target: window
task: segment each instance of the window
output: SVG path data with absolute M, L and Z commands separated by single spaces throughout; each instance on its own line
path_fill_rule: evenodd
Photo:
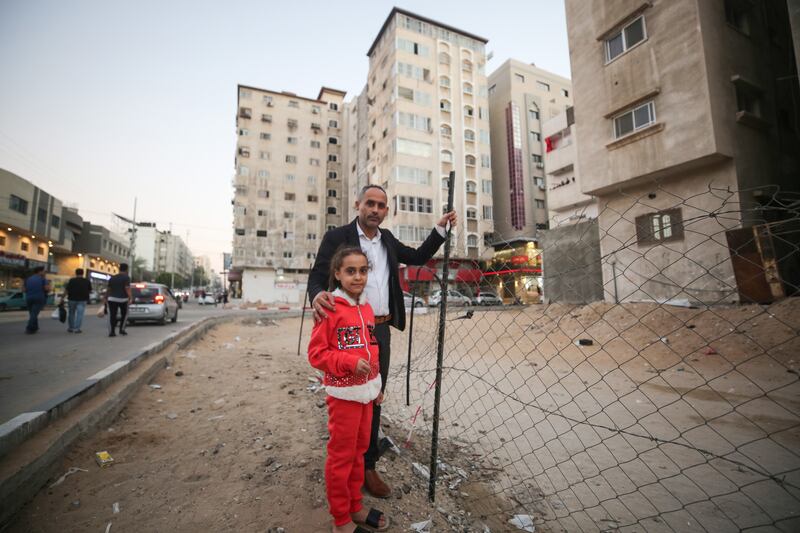
M 655 123 L 655 116 L 654 103 L 650 101 L 634 108 L 614 118 L 614 134 L 615 138 L 619 138 L 641 129 Z
M 5 247 L 6 245 L 6 236 L 0 235 L 0 246 Z
M 447 176 L 441 178 L 441 185 L 442 189 L 447 190 L 449 189 L 449 177 Z
M 252 115 L 252 111 L 251 108 L 244 107 L 240 107 L 239 117 L 242 118 L 246 119 L 250 119 Z
M 482 209 L 482 218 L 485 220 L 489 220 L 493 219 L 493 207 L 491 206 L 483 206 Z
M 308 195 L 307 198 L 308 202 L 318 202 L 318 196 L 316 195 Z
M 294 217 L 294 212 L 284 212 L 283 214 L 283 218 L 286 219 L 293 219 Z
M 395 174 L 397 182 L 425 185 L 430 185 L 431 181 L 431 172 L 427 169 L 404 166 L 397 166 L 395 169 Z
M 737 111 L 750 113 L 757 116 L 761 116 L 761 90 L 754 86 L 746 82 L 735 83 L 737 107 Z
M 295 180 L 295 176 L 292 174 L 286 174 L 285 177 L 285 181 L 290 182 L 296 181 Z
M 241 165 L 240 165 L 238 170 L 238 174 L 239 176 L 248 177 L 249 175 L 249 168 L 245 166 Z
M 541 81 L 537 81 L 536 84 L 538 89 L 547 92 L 551 91 L 550 90 L 550 84 Z
M 291 145 L 296 145 L 298 141 L 298 139 L 297 137 L 293 137 L 289 136 L 291 137 L 287 137 L 287 143 Z
M 395 142 L 397 152 L 403 154 L 421 157 L 430 157 L 432 154 L 432 145 L 429 143 L 422 142 L 401 138 L 397 138 Z
M 491 194 L 492 192 L 492 182 L 491 180 L 487 180 L 483 179 L 485 180 L 481 180 L 482 190 L 483 193 L 487 194 Z
M 329 109 L 333 111 L 338 111 L 338 104 L 333 102 L 329 104 Z
M 491 85 L 488 90 L 488 95 L 490 96 L 494 94 L 496 90 L 496 84 L 492 85 Z
M 20 250 L 26 252 L 30 250 L 30 243 L 25 241 L 21 241 L 23 242 L 20 242 Z
M 334 215 L 338 214 L 337 213 L 337 210 L 335 206 L 329 206 L 327 209 L 327 214 Z
M 530 132 L 530 135 L 532 140 L 537 142 L 541 142 L 541 134 L 538 132 Z
M 475 132 L 472 130 L 468 129 L 464 131 L 464 137 L 465 141 L 474 142 L 475 140 Z
M 412 54 L 427 57 L 429 53 L 428 47 L 412 41 L 400 38 L 397 38 L 397 48 L 405 51 Z
M 291 251 L 284 251 L 282 255 L 283 255 L 283 258 L 292 258 L 293 256 L 293 252 Z
M 336 162 L 338 161 L 338 157 L 337 154 L 329 154 L 328 157 L 328 161 L 331 162 Z
M 329 171 L 326 178 L 334 180 L 338 178 L 338 175 L 336 171 Z
M 469 117 L 475 116 L 474 115 L 474 110 L 472 106 L 466 105 L 468 106 L 464 106 L 464 116 Z
M 257 230 L 256 232 L 256 236 L 259 237 L 267 237 L 267 231 L 265 230 Z
M 541 163 L 542 161 L 542 156 L 537 154 L 531 154 L 532 162 L 537 163 Z
M 316 253 L 312 252 L 308 252 L 306 255 L 307 259 L 315 259 L 316 257 Z
M 250 155 L 249 147 L 240 147 L 238 151 L 238 155 L 247 159 Z
M 638 244 L 651 244 L 683 239 L 683 235 L 682 214 L 680 209 L 671 209 L 665 211 L 641 215 L 635 218 Z
M 269 191 L 265 189 L 260 189 L 262 190 L 258 190 L 257 194 L 259 198 L 269 198 Z
M 321 109 L 320 106 L 316 105 L 312 105 L 311 108 L 312 110 L 312 114 L 319 114 L 321 113 Z
M 450 78 L 446 76 L 440 76 L 439 81 L 439 86 L 445 88 L 449 88 L 450 86 Z
M 307 217 L 308 220 L 311 221 L 316 221 L 317 219 L 317 215 L 315 214 L 309 214 Z
M 747 0 L 725 0 L 724 5 L 726 22 L 733 27 L 746 35 L 750 35 L 751 19 L 753 7 L 752 3 Z
M 320 141 L 317 141 L 313 140 L 311 141 L 310 142 L 310 147 L 313 148 L 320 148 L 321 146 L 321 145 Z
M 414 226 L 412 225 L 399 225 L 396 227 L 398 239 L 404 242 L 422 242 L 427 238 L 430 233 L 430 228 Z
M 441 136 L 445 137 L 449 137 L 448 138 L 452 136 L 452 130 L 450 126 L 446 124 L 442 124 L 440 128 L 440 132 Z
M 462 70 L 469 73 L 472 72 L 472 63 L 469 59 L 464 59 L 462 62 Z
M 438 56 L 439 62 L 439 63 L 444 65 L 448 65 L 451 63 L 451 59 L 449 54 L 445 52 L 440 52 Z
M 271 140 L 271 135 L 272 134 L 263 132 L 259 134 L 259 136 L 261 140 Z
M 443 150 L 441 153 L 441 158 L 442 162 L 447 163 L 453 163 L 453 153 L 447 150 Z
M 9 200 L 9 208 L 14 211 L 18 212 L 22 214 L 27 214 L 28 210 L 28 201 L 21 198 L 15 195 L 11 194 Z
M 481 143 L 484 144 L 489 145 L 490 143 L 490 136 L 489 131 L 485 130 L 479 130 L 479 138 Z
M 337 128 L 339 127 L 338 122 L 337 120 L 329 120 L 329 127 L 333 128 Z
M 398 209 L 402 211 L 424 213 L 432 213 L 432 200 L 428 198 L 405 196 L 398 196 Z
M 299 108 L 299 102 L 295 100 L 289 100 L 288 103 L 288 107 L 293 108 Z
M 273 103 L 273 100 L 272 96 L 266 95 L 264 95 L 263 98 L 263 103 L 267 106 L 271 107 Z
M 398 125 L 421 131 L 427 132 L 432 131 L 431 119 L 428 117 L 411 113 L 406 113 L 402 111 L 398 113 L 397 118 Z M 387 133 L 385 129 L 383 134 Z
M 261 169 L 263 170 L 258 170 L 257 175 L 257 177 L 262 178 L 268 178 L 269 176 L 269 172 L 266 170 L 265 170 Z
M 532 110 L 529 110 L 529 119 L 532 120 L 539 120 L 540 116 L 539 111 L 530 109 Z
M 41 256 L 45 255 L 45 248 L 43 245 L 39 245 L 37 248 L 37 254 Z
M 257 210 L 257 216 L 261 217 L 262 216 L 267 216 L 267 211 L 262 209 L 258 209 L 260 210 Z
M 312 166 L 320 166 L 320 160 L 315 158 L 310 158 L 309 160 L 309 164 Z
M 463 93 L 468 95 L 472 95 L 473 93 L 473 87 L 471 83 L 465 82 L 463 85 Z
M 440 110 L 444 112 L 450 112 L 451 110 L 451 103 L 447 100 L 441 100 L 440 103 Z
M 467 208 L 466 211 L 466 218 L 469 220 L 477 220 L 477 210 L 474 208 Z
M 545 207 L 545 201 L 540 199 L 535 199 L 535 207 L 539 209 L 544 209 Z
M 476 193 L 477 191 L 477 183 L 471 180 L 467 180 L 469 181 L 466 181 L 466 192 L 469 193 Z
M 481 167 L 484 168 L 491 168 L 491 160 L 490 155 L 486 154 L 482 154 L 481 157 Z
M 294 164 L 297 163 L 297 157 L 293 155 L 286 155 L 285 158 L 285 162 L 288 163 Z
M 284 195 L 284 199 L 287 201 L 294 201 L 295 199 L 295 193 L 291 193 L 287 192 Z
M 247 129 L 242 128 L 240 129 L 239 130 L 239 135 L 242 136 L 249 136 L 249 130 Z
M 272 116 L 269 114 L 262 114 L 262 119 L 261 117 L 262 122 L 269 123 L 273 122 L 272 121 Z
M 467 238 L 467 246 L 470 247 L 477 247 L 478 245 L 478 237 L 475 235 L 468 235 Z
M 563 97 L 569 97 L 569 91 L 566 89 L 561 89 L 561 91 L 560 91 Z
M 643 16 L 639 16 L 605 41 L 606 55 L 606 61 L 609 62 L 646 39 L 646 30 Z
M 252 93 L 249 91 L 244 89 L 240 89 L 239 96 L 240 94 L 240 98 L 245 99 L 250 99 Z
M 465 158 L 465 162 L 466 166 L 472 167 L 476 166 L 476 160 L 475 156 L 471 155 L 466 155 Z
M 431 97 L 428 93 L 401 86 L 397 86 L 397 97 L 404 100 L 416 103 L 416 104 L 424 106 L 429 106 L 431 102 Z
M 316 240 L 317 238 L 317 234 L 315 233 L 308 233 L 307 236 L 307 240 Z
M 328 139 L 328 143 L 331 144 L 335 145 L 338 144 L 338 138 L 336 137 L 329 137 Z
M 244 236 L 245 234 L 245 229 L 243 228 L 237 228 L 235 231 L 236 235 L 239 236 Z
M 514 76 L 515 81 L 523 83 L 525 82 L 525 78 L 524 75 L 517 73 L 515 73 Z
M 259 156 L 260 159 L 265 160 L 270 160 L 271 158 L 270 152 L 264 151 L 260 151 Z

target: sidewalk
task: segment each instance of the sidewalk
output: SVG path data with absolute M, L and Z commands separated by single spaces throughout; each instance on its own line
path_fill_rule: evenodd
M 296 356 L 299 318 L 260 322 L 252 318 L 217 327 L 196 343 L 177 354 L 172 366 L 158 374 L 150 386 L 142 387 L 114 423 L 69 449 L 61 464 L 60 474 L 74 467 L 83 468 L 52 488 L 45 488 L 19 514 L 8 530 L 14 532 L 104 531 L 110 522 L 114 531 L 262 531 L 282 527 L 288 532 L 330 531 L 323 475 L 325 445 L 327 438 L 324 392 L 309 391 L 311 371 L 304 354 Z M 458 531 L 483 531 L 477 515 L 471 519 L 459 501 L 460 495 L 485 490 L 476 475 L 450 492 L 445 482 L 437 492 L 437 511 L 427 504 L 427 481 L 412 473 L 411 461 L 426 463 L 427 452 L 411 448 L 398 457 L 390 451 L 380 467 L 395 488 L 392 499 L 378 501 L 366 497 L 366 503 L 383 509 L 393 520 L 391 531 L 408 531 L 411 523 L 434 517 L 435 523 L 450 529 L 448 522 L 463 524 Z M 108 451 L 115 461 L 112 466 L 100 469 L 94 461 L 95 452 Z M 470 473 L 470 456 L 463 454 L 461 468 Z M 505 530 L 492 524 L 492 532 Z M 394 435 L 396 442 L 402 442 L 402 435 Z

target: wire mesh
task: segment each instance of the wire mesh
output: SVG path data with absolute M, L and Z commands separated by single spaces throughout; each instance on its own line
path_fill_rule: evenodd
M 800 195 L 776 191 L 739 191 L 711 186 L 683 198 L 655 181 L 641 195 L 617 194 L 613 200 L 601 199 L 598 218 L 541 232 L 535 254 L 541 253 L 542 274 L 485 259 L 472 265 L 484 273 L 477 279 L 457 275 L 468 261 L 458 264 L 448 284 L 447 319 L 438 438 L 469 449 L 483 467 L 494 472 L 491 499 L 466 496 L 467 502 L 478 514 L 507 518 L 516 513 L 533 515 L 537 531 L 800 531 L 800 307 L 797 292 Z M 405 403 L 409 332 L 393 332 L 393 363 L 387 389 L 394 400 L 383 408 L 395 420 L 404 420 L 411 439 L 430 439 L 438 313 L 425 311 L 435 299 L 437 266 L 435 261 L 405 279 L 424 305 L 415 309 L 408 407 Z M 427 267 L 432 276 L 419 276 Z

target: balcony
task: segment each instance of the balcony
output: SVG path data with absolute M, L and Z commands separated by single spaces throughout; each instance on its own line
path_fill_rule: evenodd
M 250 108 L 246 108 L 242 107 L 239 112 L 239 117 L 245 119 L 251 119 L 252 117 L 252 112 Z
M 298 121 L 294 119 L 288 119 L 287 121 L 287 125 L 290 129 L 294 129 L 298 127 Z
M 262 114 L 261 119 L 262 122 L 267 123 L 272 123 L 272 116 L 268 114 Z
M 321 124 L 317 123 L 312 123 L 311 125 L 311 129 L 316 133 L 317 133 L 321 132 Z

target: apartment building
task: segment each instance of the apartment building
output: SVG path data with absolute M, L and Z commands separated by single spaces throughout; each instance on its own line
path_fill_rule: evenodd
M 450 171 L 455 171 L 454 207 L 460 214 L 458 227 L 454 229 L 451 256 L 470 264 L 483 256 L 487 249 L 483 238 L 493 232 L 493 209 L 490 149 L 488 87 L 485 73 L 486 39 L 395 7 L 388 16 L 368 51 L 367 118 L 366 175 L 370 183 L 382 185 L 387 190 L 390 202 L 390 213 L 384 224 L 403 242 L 414 245 L 423 241 L 441 216 L 448 200 L 447 179 Z
M 573 224 L 597 218 L 598 211 L 596 198 L 581 192 L 581 177 L 577 157 L 574 107 L 568 107 L 565 111 L 545 121 L 542 125 L 542 134 L 545 146 L 544 155 L 545 185 L 547 194 L 546 203 L 548 211 L 548 225 L 550 229 L 566 225 Z
M 62 202 L 27 180 L 4 169 L 0 169 L 0 229 L 0 289 L 20 287 L 24 277 L 36 267 L 41 266 L 46 268 L 48 272 L 55 272 L 55 266 L 52 260 L 51 247 L 61 244 L 63 239 Z
M 190 278 L 194 265 L 194 261 L 191 251 L 181 237 L 169 231 L 158 230 L 155 222 L 136 222 L 136 257 L 144 259 L 144 269 L 156 274 L 165 272 L 174 273 L 186 278 Z
M 237 128 L 233 206 L 234 210 L 234 227 L 232 268 L 241 274 L 242 297 L 249 302 L 302 302 L 307 275 L 325 230 L 342 224 L 347 214 L 343 203 L 347 190 L 343 184 L 344 132 L 344 92 L 323 87 L 315 99 L 303 97 L 287 92 L 279 92 L 239 85 L 236 122 Z
M 601 255 L 606 299 L 664 301 L 678 298 L 713 303 L 738 299 L 736 274 L 726 236 L 769 218 L 779 188 L 797 191 L 799 162 L 797 73 L 786 2 L 756 1 L 640 0 L 565 0 L 575 98 L 578 165 L 581 170 L 581 192 L 598 196 Z
M 343 165 L 347 192 L 343 202 L 343 207 L 347 213 L 346 220 L 351 220 L 356 217 L 355 200 L 361 188 L 370 183 L 368 174 L 369 132 L 367 91 L 365 87 L 361 93 L 345 105 L 346 151 Z
M 507 243 L 537 241 L 537 231 L 548 228 L 547 195 L 544 156 L 546 150 L 542 127 L 544 122 L 565 112 L 565 108 L 572 105 L 572 84 L 570 80 L 518 60 L 508 59 L 490 74 L 488 95 L 491 130 L 491 168 L 493 179 L 495 241 L 500 249 Z

